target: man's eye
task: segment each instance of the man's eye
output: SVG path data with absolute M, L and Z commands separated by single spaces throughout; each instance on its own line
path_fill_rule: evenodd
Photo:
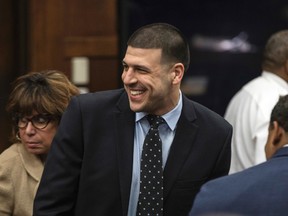
M 142 68 L 137 68 L 137 72 L 138 71 L 142 73 L 147 73 L 148 71 L 146 69 Z
M 123 68 L 126 72 L 128 70 L 128 66 L 127 65 L 123 65 Z

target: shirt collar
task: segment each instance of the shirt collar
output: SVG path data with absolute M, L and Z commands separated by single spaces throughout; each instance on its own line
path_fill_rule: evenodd
M 275 82 L 283 88 L 288 90 L 288 85 L 286 81 L 279 76 L 271 72 L 267 71 L 263 71 L 262 74 L 263 77 L 267 79 L 269 79 Z
M 161 116 L 166 122 L 169 127 L 172 131 L 175 130 L 177 122 L 180 117 L 181 112 L 183 104 L 182 97 L 182 93 L 183 92 L 179 91 L 179 100 L 177 104 L 172 110 L 165 114 Z M 140 120 L 148 114 L 145 112 L 136 112 L 135 122 L 136 122 Z

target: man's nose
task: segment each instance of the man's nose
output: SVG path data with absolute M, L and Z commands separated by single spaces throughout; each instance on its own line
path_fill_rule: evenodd
M 128 69 L 128 70 L 123 73 L 122 78 L 123 83 L 126 84 L 136 83 L 137 82 L 137 78 L 136 78 L 134 70 L 131 68 Z

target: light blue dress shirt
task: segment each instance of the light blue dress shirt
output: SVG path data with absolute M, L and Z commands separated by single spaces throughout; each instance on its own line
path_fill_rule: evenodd
M 135 124 L 134 148 L 133 157 L 133 168 L 130 197 L 128 212 L 128 216 L 135 216 L 136 214 L 139 193 L 140 187 L 140 163 L 143 143 L 146 135 L 150 127 L 148 120 L 144 118 L 148 113 L 138 112 L 140 113 L 136 113 Z M 176 125 L 179 119 L 181 113 L 182 107 L 182 95 L 180 91 L 180 95 L 178 103 L 174 109 L 162 116 L 162 117 L 166 122 L 168 124 L 161 124 L 159 127 L 159 131 L 160 137 L 162 141 L 162 151 L 163 167 L 165 167 L 171 145 L 174 138 L 176 129 Z

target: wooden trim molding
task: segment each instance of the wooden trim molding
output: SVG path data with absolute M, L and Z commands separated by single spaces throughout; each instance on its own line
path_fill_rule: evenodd
M 65 57 L 85 56 L 90 57 L 117 57 L 118 53 L 118 43 L 117 36 L 95 36 L 93 37 L 66 37 L 64 40 L 64 53 Z

